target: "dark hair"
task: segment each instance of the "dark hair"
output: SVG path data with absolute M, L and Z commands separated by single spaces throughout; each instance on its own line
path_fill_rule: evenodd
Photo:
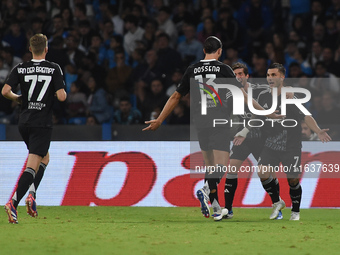
M 118 44 L 122 45 L 123 43 L 123 37 L 120 35 L 113 35 L 109 38 L 112 39 L 114 39 Z
M 159 11 L 159 12 L 163 12 L 162 11 L 170 15 L 171 15 L 172 11 L 172 9 L 170 7 L 164 6 L 160 8 Z
M 130 104 L 130 100 L 129 96 L 122 96 L 119 100 L 119 102 L 126 101 L 128 101 Z
M 215 53 L 218 49 L 222 48 L 222 42 L 217 37 L 213 36 L 209 36 L 205 41 L 203 46 L 206 54 L 210 54 Z
M 127 15 L 124 20 L 126 24 L 127 23 L 131 23 L 135 25 L 136 26 L 138 26 L 139 21 L 137 17 L 133 15 Z
M 296 67 L 300 67 L 300 64 L 296 62 L 292 62 L 289 66 L 289 68 Z
M 53 19 L 62 19 L 62 15 L 61 14 L 57 14 L 53 16 Z
M 158 27 L 158 23 L 155 19 L 151 18 L 148 18 L 144 25 L 144 29 L 147 24 L 152 24 L 152 26 L 154 26 L 157 31 Z
M 43 24 L 43 20 L 41 18 L 37 17 L 36 17 L 31 20 L 31 24 L 38 23 L 39 23 Z
M 55 36 L 50 44 L 52 47 L 56 47 L 61 46 L 64 44 L 64 40 L 62 36 L 56 36 L 56 38 Z
M 72 8 L 67 7 L 63 8 L 60 12 L 61 16 L 65 10 L 68 10 L 70 15 L 67 21 L 71 27 L 72 23 L 73 25 L 73 13 L 71 9 Z
M 284 66 L 282 64 L 278 63 L 274 63 L 270 65 L 268 69 L 275 69 L 277 68 L 281 74 L 282 73 L 284 75 L 286 74 L 286 70 Z
M 123 54 L 125 57 L 125 53 L 124 48 L 119 46 L 120 47 L 115 48 L 114 52 L 116 57 L 117 54 Z
M 244 64 L 239 62 L 236 63 L 232 65 L 232 69 L 235 70 L 241 68 L 242 68 L 245 75 L 248 75 L 249 73 L 248 67 Z
M 103 37 L 98 33 L 96 32 L 92 34 L 91 39 L 94 37 L 98 37 L 103 43 Z
M 103 24 L 110 23 L 113 25 L 113 23 L 111 19 L 104 19 Z
M 75 6 L 76 8 L 84 14 L 86 15 L 86 5 L 83 3 L 77 3 Z
M 79 21 L 79 22 L 78 26 L 81 27 L 89 27 L 87 28 L 91 27 L 91 25 L 90 21 L 86 19 L 87 20 L 83 20 Z
M 316 61 L 315 68 L 318 66 L 320 66 L 325 69 L 326 69 L 326 67 L 325 62 L 321 61 L 318 61 L 317 63 Z
M 164 37 L 165 38 L 169 41 L 168 42 L 170 41 L 170 36 L 167 34 L 163 32 L 161 33 L 157 36 L 157 39 Z

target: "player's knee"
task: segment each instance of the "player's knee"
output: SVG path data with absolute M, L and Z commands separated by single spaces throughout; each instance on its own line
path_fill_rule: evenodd
M 49 162 L 50 158 L 49 153 L 47 153 L 46 156 L 44 156 L 41 162 L 47 166 Z

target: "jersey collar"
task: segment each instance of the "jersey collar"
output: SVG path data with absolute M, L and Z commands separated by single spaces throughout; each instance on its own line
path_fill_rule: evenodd
M 216 59 L 211 59 L 207 60 L 200 60 L 200 62 L 205 62 L 216 61 Z
M 33 59 L 30 61 L 35 62 L 40 62 L 45 61 L 45 59 L 37 60 L 38 59 Z

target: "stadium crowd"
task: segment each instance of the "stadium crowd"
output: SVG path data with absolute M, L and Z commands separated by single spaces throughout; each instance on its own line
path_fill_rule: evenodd
M 49 40 L 49 50 L 47 60 L 58 63 L 63 69 L 68 97 L 65 103 L 54 103 L 54 124 L 83 124 L 94 125 L 104 123 L 133 124 L 156 118 L 169 97 L 175 90 L 187 66 L 203 58 L 202 44 L 208 36 L 214 35 L 220 38 L 223 43 L 223 54 L 220 60 L 229 65 L 238 62 L 248 65 L 250 77 L 265 79 L 267 68 L 271 63 L 278 62 L 284 64 L 287 70 L 286 77 L 289 85 L 303 87 L 312 91 L 312 99 L 307 106 L 319 124 L 340 124 L 340 85 L 338 77 L 340 77 L 340 0 L 303 0 L 299 1 L 263 0 L 125 0 L 46 0 L 2 0 L 0 18 L 0 84 L 3 85 L 10 70 L 17 64 L 31 59 L 31 54 L 28 50 L 28 38 L 37 33 L 46 34 Z M 189 98 L 185 96 L 167 120 L 165 124 L 189 124 Z M 15 124 L 18 118 L 18 106 L 0 96 L 0 122 Z

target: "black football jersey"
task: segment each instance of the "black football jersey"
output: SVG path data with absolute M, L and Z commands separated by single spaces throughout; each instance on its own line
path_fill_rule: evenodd
M 52 127 L 52 109 L 55 93 L 58 89 L 65 89 L 65 83 L 64 83 L 62 70 L 58 64 L 44 60 L 36 60 L 32 60 L 27 62 L 21 63 L 14 67 L 7 79 L 6 83 L 14 89 L 20 84 L 20 91 L 21 89 L 22 99 L 21 111 L 19 119 L 19 124 L 22 124 L 33 127 Z
M 301 148 L 302 146 L 301 139 L 302 141 L 301 128 L 301 120 L 303 120 L 305 116 L 296 106 L 291 104 L 287 104 L 286 109 L 286 116 L 284 122 L 285 127 L 281 124 L 283 120 L 277 120 L 265 121 L 265 130 L 261 130 L 266 133 L 267 138 L 266 139 L 265 146 L 273 150 L 280 151 L 287 151 L 293 148 Z M 272 104 L 272 95 L 270 89 L 264 93 L 260 93 L 258 100 L 259 104 L 265 109 L 271 108 Z M 281 94 L 278 98 L 277 110 L 281 113 Z M 289 120 L 294 120 L 298 123 L 295 127 L 291 127 L 297 123 Z M 296 96 L 293 97 L 296 98 Z
M 201 60 L 201 61 L 188 67 L 182 79 L 177 88 L 177 92 L 184 96 L 190 91 L 190 109 L 196 127 L 213 127 L 213 119 L 222 119 L 229 120 L 233 107 L 233 96 L 229 89 L 219 89 L 217 95 L 215 92 L 214 85 L 223 84 L 227 84 L 234 85 L 241 89 L 242 84 L 238 82 L 232 69 L 228 65 L 216 60 Z M 206 115 L 202 115 L 201 107 L 202 99 L 202 93 L 210 95 L 207 98 L 207 111 Z
M 270 90 L 270 89 L 269 85 L 265 84 L 255 84 L 249 83 L 249 89 L 251 86 L 252 90 L 252 95 L 253 99 L 257 101 L 260 94 Z M 248 107 L 248 104 L 245 104 L 244 113 L 245 114 L 240 115 L 236 115 L 241 123 L 245 121 L 246 125 L 253 115 L 250 111 Z M 262 135 L 261 128 L 253 127 L 247 135 L 247 139 L 251 139 L 253 138 L 255 139 L 262 138 Z M 243 125 L 239 125 L 238 131 L 242 130 L 244 126 Z M 264 119 L 263 117 L 257 116 L 256 115 L 256 119 Z M 254 125 L 258 125 L 260 123 L 251 123 Z

